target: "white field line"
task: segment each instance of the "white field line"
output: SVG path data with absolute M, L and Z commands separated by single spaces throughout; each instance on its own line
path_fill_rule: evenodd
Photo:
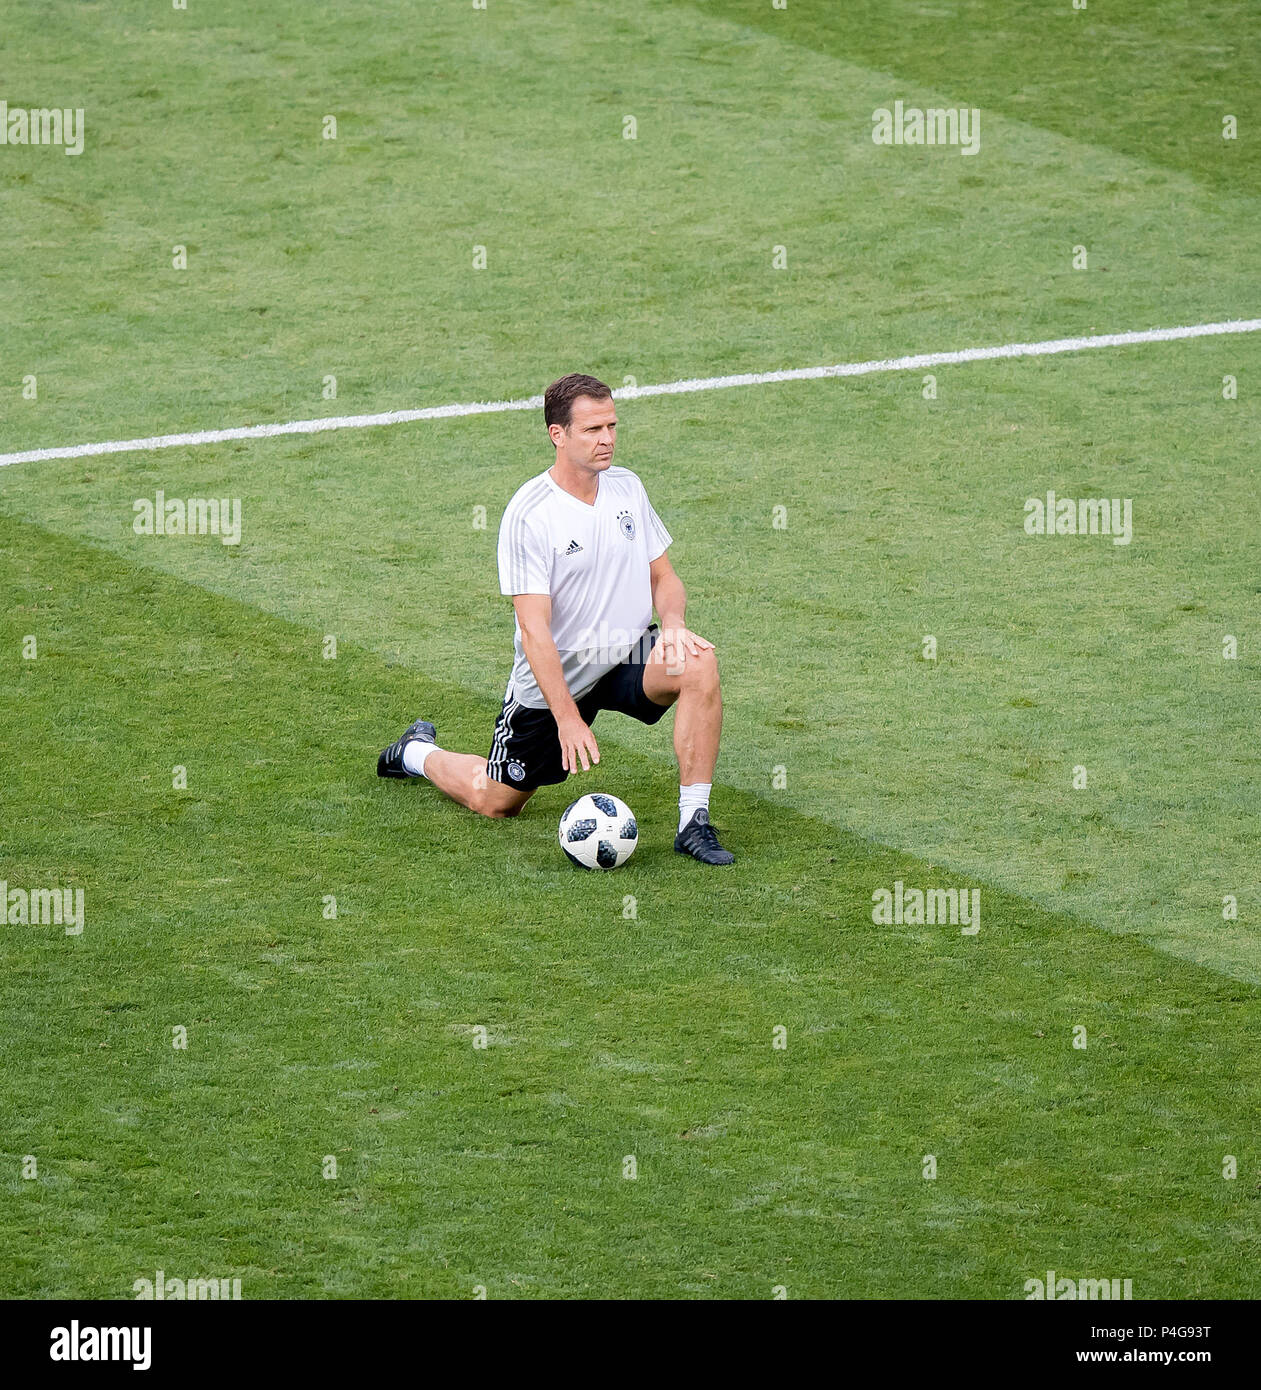
M 1093 349 L 1261 331 L 1261 318 L 1174 327 L 938 352 L 855 363 L 683 380 L 663 384 L 617 388 L 613 396 L 623 400 L 793 381 L 858 376 L 882 372 L 908 371 L 987 360 L 1042 356 Z M 542 395 L 523 399 L 455 404 L 366 415 L 343 416 L 18 451 L 0 455 L 0 466 L 117 453 L 137 452 L 259 438 L 381 426 L 417 421 L 542 408 Z

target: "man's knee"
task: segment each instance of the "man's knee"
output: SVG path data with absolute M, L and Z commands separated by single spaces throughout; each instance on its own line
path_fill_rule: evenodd
M 488 818 L 506 818 L 518 816 L 528 798 L 482 774 L 475 781 L 468 808 Z
M 688 655 L 685 661 L 682 676 L 682 685 L 707 690 L 718 690 L 720 686 L 719 668 L 715 650 L 705 648 L 697 655 Z

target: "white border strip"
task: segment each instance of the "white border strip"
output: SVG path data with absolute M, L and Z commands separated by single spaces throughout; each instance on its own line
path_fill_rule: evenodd
M 1261 318 L 1198 325 L 1000 345 L 827 366 L 694 379 L 614 390 L 616 399 L 633 399 L 792 381 L 857 376 L 881 372 L 907 371 L 987 360 L 1042 356 L 1093 349 L 1260 331 Z M 0 466 L 117 453 L 137 452 L 259 438 L 381 426 L 417 421 L 542 408 L 542 395 L 517 400 L 456 404 L 367 415 L 342 416 L 20 451 L 0 455 Z

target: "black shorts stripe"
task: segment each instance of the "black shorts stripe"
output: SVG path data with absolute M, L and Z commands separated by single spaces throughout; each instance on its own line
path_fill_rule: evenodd
M 502 772 L 507 761 L 507 748 L 512 736 L 512 724 L 514 713 L 522 707 L 513 697 L 506 700 L 496 724 L 495 732 L 488 761 L 488 772 L 493 776 L 498 772 Z

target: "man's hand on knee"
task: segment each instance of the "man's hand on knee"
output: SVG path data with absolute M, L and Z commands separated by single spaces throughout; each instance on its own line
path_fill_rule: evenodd
M 682 625 L 662 628 L 661 643 L 666 672 L 671 677 L 682 676 L 685 672 L 687 655 L 700 656 L 702 652 L 715 650 L 714 645 Z

